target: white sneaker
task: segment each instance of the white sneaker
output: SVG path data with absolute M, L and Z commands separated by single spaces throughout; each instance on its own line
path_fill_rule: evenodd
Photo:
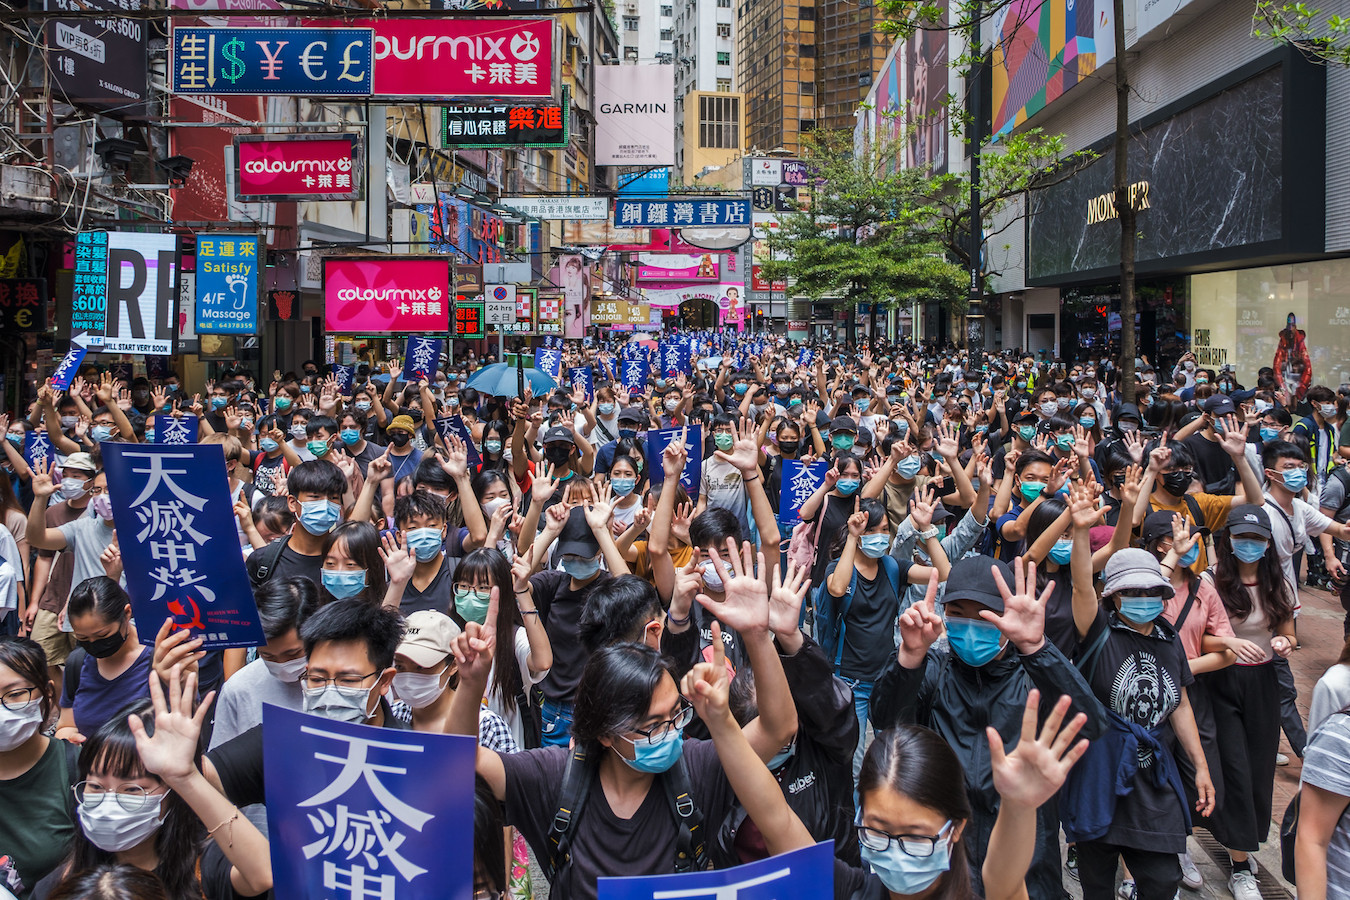
M 1234 900 L 1261 900 L 1261 895 L 1255 874 L 1249 871 L 1241 870 L 1233 873 L 1228 880 L 1228 886 Z
M 1119 900 L 1137 900 L 1137 889 L 1134 879 L 1126 879 L 1121 882 L 1116 891 L 1116 895 Z
M 1276 755 L 1275 764 L 1279 767 L 1283 767 L 1288 766 L 1290 761 L 1288 755 L 1281 752 Z
M 1203 878 L 1188 851 L 1178 855 L 1182 873 L 1182 883 L 1187 889 L 1198 891 L 1204 884 Z

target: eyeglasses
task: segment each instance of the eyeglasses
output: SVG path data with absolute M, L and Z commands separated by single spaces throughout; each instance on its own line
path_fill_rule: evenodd
M 895 835 L 876 829 L 860 825 L 856 826 L 860 844 L 867 849 L 877 852 L 885 852 L 894 840 L 906 855 L 917 858 L 927 858 L 933 854 L 938 843 L 945 839 L 952 826 L 950 819 L 935 836 L 905 834 Z
M 332 678 L 327 678 L 316 674 L 312 675 L 306 670 L 301 677 L 304 689 L 316 691 L 325 689 L 330 683 L 340 689 L 359 690 L 364 686 L 364 682 L 369 678 L 380 674 L 376 672 L 372 672 L 365 675 L 342 675 Z
M 87 781 L 82 781 L 71 787 L 77 802 L 87 808 L 97 807 L 106 797 L 111 796 L 120 807 L 128 812 L 135 812 L 141 809 L 149 802 L 151 797 L 162 796 L 161 790 L 147 791 L 144 787 L 133 784 L 125 784 L 113 791 L 91 784 Z
M 685 698 L 680 697 L 680 709 L 672 719 L 660 722 L 647 728 L 634 728 L 633 732 L 643 736 L 649 744 L 658 744 L 673 730 L 681 730 L 689 725 L 692 720 L 694 713 L 693 707 Z
M 26 708 L 30 703 L 40 699 L 40 694 L 34 695 L 39 689 L 35 687 L 28 687 L 11 690 L 0 696 L 0 705 L 12 712 L 17 712 Z

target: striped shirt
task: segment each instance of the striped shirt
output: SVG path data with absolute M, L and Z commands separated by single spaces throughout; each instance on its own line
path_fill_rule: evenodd
M 1303 782 L 1344 797 L 1350 797 L 1350 715 L 1336 714 L 1329 717 L 1318 729 L 1307 746 L 1302 771 Z M 1332 836 L 1327 852 L 1327 900 L 1350 900 L 1350 814 L 1343 813 Z

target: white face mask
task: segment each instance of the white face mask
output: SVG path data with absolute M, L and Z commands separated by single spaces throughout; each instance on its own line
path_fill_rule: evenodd
M 264 664 L 272 676 L 283 683 L 292 684 L 298 682 L 307 665 L 307 657 L 302 656 L 296 659 L 284 662 L 276 662 L 263 659 Z
M 367 711 L 370 689 L 357 689 L 341 688 L 331 684 L 319 690 L 303 689 L 302 711 L 308 714 L 319 715 L 336 721 L 357 724 L 365 722 L 371 716 Z
M 504 505 L 510 502 L 508 498 L 495 498 L 483 502 L 482 507 L 485 517 L 489 519 Z
M 446 685 L 442 680 L 443 673 L 399 673 L 394 676 L 393 683 L 394 690 L 398 697 L 415 710 L 424 708 L 432 704 L 444 693 Z
M 82 801 L 78 807 L 78 818 L 84 834 L 93 844 L 106 852 L 115 853 L 134 847 L 155 833 L 161 825 L 160 816 L 164 794 L 146 797 L 143 806 L 134 812 L 126 811 L 112 795 L 103 795 L 100 802 L 92 806 Z
M 12 711 L 0 705 L 0 752 L 8 752 L 18 747 L 30 738 L 37 730 L 42 721 L 42 702 L 38 699 L 33 699 L 20 710 Z

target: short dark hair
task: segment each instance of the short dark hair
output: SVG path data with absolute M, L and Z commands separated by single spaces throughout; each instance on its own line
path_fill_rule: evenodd
M 592 589 L 586 597 L 578 627 L 578 635 L 589 653 L 608 645 L 639 640 L 644 626 L 663 612 L 659 595 L 651 582 L 637 576 L 627 574 L 608 580 Z
M 691 545 L 699 548 L 712 547 L 724 552 L 728 537 L 734 539 L 738 546 L 744 538 L 739 521 L 734 513 L 727 509 L 719 507 L 708 507 L 691 521 L 689 532 Z
M 319 606 L 319 592 L 311 578 L 300 576 L 272 579 L 259 586 L 255 591 L 254 596 L 265 638 L 269 641 L 285 635 L 293 629 L 299 630 L 304 620 Z
M 1305 463 L 1309 461 L 1308 456 L 1304 449 L 1292 442 L 1283 440 L 1277 440 L 1265 444 L 1262 450 L 1262 467 L 1267 468 L 1274 468 L 1276 463 L 1282 459 L 1294 459 Z
M 324 415 L 315 415 L 308 420 L 307 427 L 307 436 L 313 438 L 319 430 L 325 430 L 334 435 L 338 430 L 337 422 L 332 418 Z
M 325 460 L 308 460 L 293 468 L 287 477 L 287 489 L 290 496 L 298 498 L 301 493 L 316 494 L 330 498 L 342 498 L 347 488 L 347 481 L 341 470 L 332 462 Z
M 432 454 L 427 454 L 422 459 L 413 473 L 412 478 L 415 488 L 428 487 L 443 490 L 452 495 L 457 494 L 457 488 L 454 482 L 441 466 L 437 458 Z
M 300 634 L 307 656 L 312 656 L 315 646 L 321 642 L 359 642 L 365 645 L 368 658 L 380 671 L 393 666 L 395 652 L 403 637 L 403 623 L 397 612 L 384 606 L 353 598 L 333 601 L 321 607 L 301 625 Z
M 672 677 L 669 664 L 658 651 L 643 644 L 622 643 L 600 648 L 592 654 L 583 671 L 575 696 L 572 736 L 578 744 L 593 753 L 596 749 L 600 738 L 629 730 L 647 716 L 653 695 L 663 677 Z
M 447 513 L 445 502 L 439 497 L 418 489 L 411 494 L 395 499 L 394 514 L 395 525 L 401 528 L 412 519 L 419 516 L 446 521 Z

